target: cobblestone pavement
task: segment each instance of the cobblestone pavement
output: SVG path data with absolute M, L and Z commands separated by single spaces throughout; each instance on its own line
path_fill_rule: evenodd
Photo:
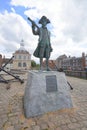
M 26 81 L 26 79 L 24 84 L 22 84 L 19 82 L 11 82 L 8 84 L 0 83 L 0 130 L 87 130 L 87 80 L 80 79 L 71 77 L 67 77 L 67 79 L 74 89 L 70 91 L 74 107 L 71 109 L 67 109 L 59 110 L 54 112 L 50 112 L 40 116 L 32 118 L 26 119 L 24 115 L 23 106 L 23 99 L 24 93 Z M 24 76 L 25 78 L 27 77 L 25 76 Z

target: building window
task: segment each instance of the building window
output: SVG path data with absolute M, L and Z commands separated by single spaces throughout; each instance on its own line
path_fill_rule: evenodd
M 30 60 L 30 56 L 28 56 L 29 61 Z
M 16 59 L 16 55 L 15 54 L 14 59 Z
M 26 63 L 24 61 L 23 66 L 24 67 L 26 67 Z
M 19 55 L 19 59 L 21 59 L 21 55 Z
M 22 65 L 19 61 L 18 66 L 19 67 L 23 66 Z
M 26 56 L 24 56 L 24 61 L 26 58 Z

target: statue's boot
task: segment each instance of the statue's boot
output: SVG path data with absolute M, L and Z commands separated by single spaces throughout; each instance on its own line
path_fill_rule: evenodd
M 50 71 L 50 69 L 51 68 L 47 67 L 47 71 Z

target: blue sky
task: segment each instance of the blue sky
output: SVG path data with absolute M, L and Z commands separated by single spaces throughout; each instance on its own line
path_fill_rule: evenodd
M 11 3 L 11 0 L 0 0 L 0 12 L 2 12 L 3 13 L 6 9 L 9 13 L 13 11 L 12 10 L 13 7 L 16 13 L 21 15 L 25 20 L 26 18 L 25 14 L 24 16 L 24 11 L 28 9 L 22 6 L 17 6 L 11 5 L 10 1 Z
M 51 42 L 53 49 L 53 51 L 51 55 L 51 59 L 55 59 L 59 56 L 63 54 L 74 56 L 78 56 L 77 57 L 81 56 L 82 52 L 85 52 L 87 55 L 87 13 L 86 15 L 87 9 L 87 0 L 50 0 L 50 2 L 46 0 L 0 0 L 0 52 L 2 55 L 6 55 L 6 57 L 11 57 L 12 55 L 20 46 L 21 39 L 24 39 L 25 48 L 29 51 L 32 55 L 37 45 L 38 40 L 38 36 L 34 36 L 32 33 L 31 29 L 31 25 L 29 21 L 28 22 L 27 17 L 29 17 L 32 19 L 40 26 L 38 23 L 39 19 L 44 15 L 48 17 L 49 18 L 51 22 L 48 26 L 48 28 L 51 33 Z M 35 57 L 31 56 L 36 60 Z
M 11 8 L 9 2 L 10 4 L 10 0 L 0 0 L 0 12 L 4 12 L 5 9 L 9 11 L 11 11 Z

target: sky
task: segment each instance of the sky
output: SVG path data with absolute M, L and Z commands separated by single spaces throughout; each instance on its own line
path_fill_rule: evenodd
M 38 59 L 33 56 L 33 53 L 37 46 L 38 42 L 38 36 L 33 35 L 32 32 L 31 25 L 30 21 L 28 21 L 27 17 L 29 17 L 36 22 L 36 24 L 40 27 L 38 23 L 39 19 L 44 15 L 50 20 L 50 24 L 47 25 L 48 30 L 51 32 L 51 45 L 53 49 L 50 59 L 54 60 L 60 56 L 61 55 L 65 54 L 68 56 L 72 56 L 80 57 L 82 54 L 82 52 L 86 52 L 84 53 L 87 54 L 87 0 L 0 0 L 0 54 L 1 54 L 6 57 L 11 57 L 14 52 L 18 49 L 20 48 L 20 43 L 23 38 L 24 41 L 25 49 L 28 50 L 34 60 L 38 61 Z

